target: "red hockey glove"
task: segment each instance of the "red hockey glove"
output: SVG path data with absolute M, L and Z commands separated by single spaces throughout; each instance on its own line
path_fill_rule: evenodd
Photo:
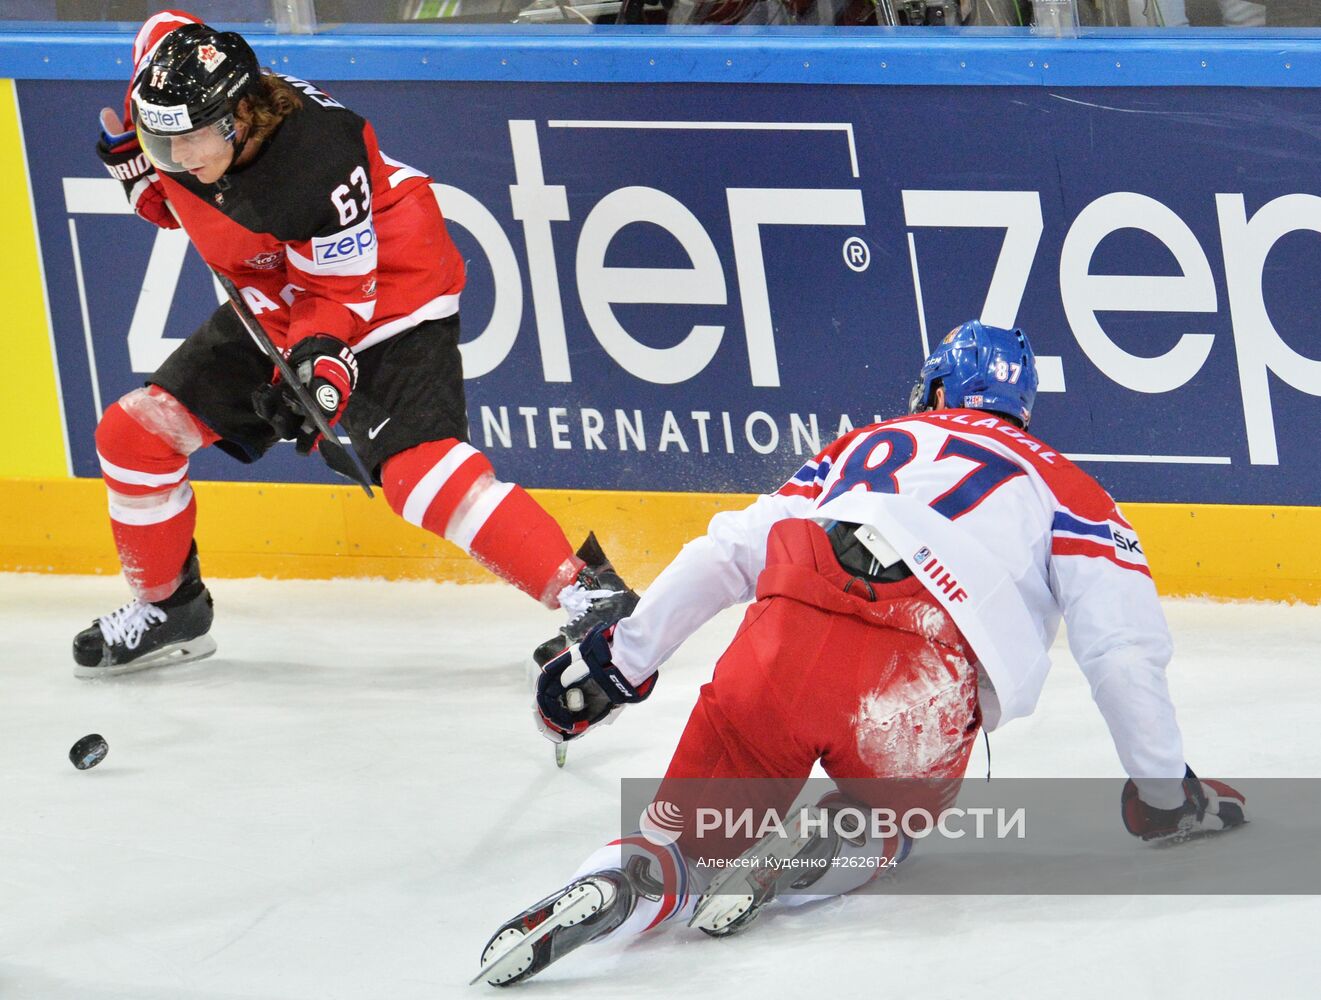
M 611 644 L 614 628 L 601 625 L 591 630 L 578 645 L 566 650 L 546 663 L 537 679 L 534 716 L 541 733 L 557 744 L 578 737 L 597 724 L 613 722 L 616 709 L 645 700 L 654 688 L 658 674 L 654 673 L 637 685 L 632 684 L 612 661 Z
M 121 182 L 131 205 L 138 215 L 161 228 L 178 229 L 179 224 L 170 209 L 155 168 L 141 148 L 135 132 L 131 130 L 126 131 L 116 113 L 110 108 L 104 108 L 101 113 L 101 134 L 96 146 L 97 154 L 112 177 Z
M 1135 783 L 1130 779 L 1124 787 L 1121 799 L 1123 822 L 1130 833 L 1150 842 L 1180 841 L 1194 837 L 1221 832 L 1247 823 L 1244 796 L 1224 782 L 1210 779 L 1201 782 L 1189 767 L 1183 780 L 1185 800 L 1181 806 L 1171 809 L 1158 809 L 1142 801 Z
M 300 341 L 288 354 L 289 363 L 332 428 L 343 414 L 356 383 L 358 374 L 356 357 L 347 344 L 329 335 L 319 334 Z M 258 415 L 269 423 L 281 439 L 293 439 L 300 454 L 306 455 L 317 447 L 321 436 L 288 386 L 277 381 L 260 388 L 253 395 L 253 406 Z

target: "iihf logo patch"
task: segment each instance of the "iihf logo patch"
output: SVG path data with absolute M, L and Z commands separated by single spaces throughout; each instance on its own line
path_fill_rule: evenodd
M 917 564 L 917 568 L 932 581 L 932 585 L 927 585 L 927 590 L 940 599 L 942 592 L 948 603 L 962 603 L 967 601 L 969 594 L 949 569 L 933 554 L 929 548 L 924 546 L 915 553 L 913 561 Z

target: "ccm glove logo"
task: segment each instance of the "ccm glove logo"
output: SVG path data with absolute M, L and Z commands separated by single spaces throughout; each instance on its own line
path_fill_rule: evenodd
M 631 684 L 617 665 L 613 663 L 611 652 L 611 639 L 613 635 L 613 626 L 598 625 L 587 634 L 579 645 L 579 652 L 591 678 L 600 688 L 603 694 L 615 705 L 638 703 L 646 699 L 654 686 L 658 674 L 654 673 L 636 685 Z
M 613 714 L 624 705 L 641 702 L 649 697 L 658 675 L 654 673 L 637 685 L 632 685 L 611 659 L 611 639 L 614 628 L 598 625 L 575 647 L 570 647 L 542 666 L 536 689 L 536 719 L 545 736 L 557 743 L 583 735 L 594 725 L 613 720 Z M 571 692 L 581 696 L 571 708 L 569 697 Z

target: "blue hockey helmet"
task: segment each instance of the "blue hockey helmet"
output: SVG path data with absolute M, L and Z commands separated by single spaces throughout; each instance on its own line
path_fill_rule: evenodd
M 943 386 L 947 407 L 985 410 L 1011 417 L 1026 427 L 1029 423 L 1038 383 L 1033 351 L 1022 329 L 1007 330 L 971 320 L 952 330 L 926 360 L 910 396 L 909 413 L 918 413 L 930 409 L 936 385 Z

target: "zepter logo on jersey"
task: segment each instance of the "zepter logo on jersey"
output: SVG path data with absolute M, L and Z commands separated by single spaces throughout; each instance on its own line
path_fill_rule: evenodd
M 311 242 L 313 253 L 312 262 L 315 270 L 326 273 L 351 274 L 366 273 L 374 267 L 377 250 L 377 239 L 373 222 L 369 219 L 357 225 L 326 237 L 316 237 Z

